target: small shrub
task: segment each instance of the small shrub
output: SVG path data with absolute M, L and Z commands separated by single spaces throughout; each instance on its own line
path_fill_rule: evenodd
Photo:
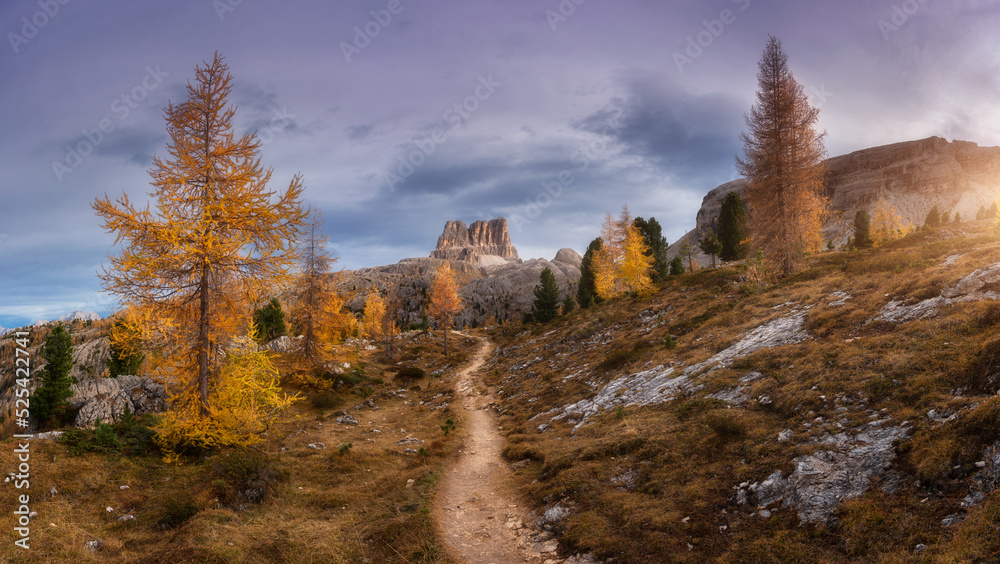
M 721 441 L 727 441 L 742 438 L 746 433 L 745 429 L 735 416 L 727 413 L 719 413 L 717 414 L 711 414 L 706 418 L 706 422 L 709 427 L 718 437 Z
M 423 379 L 426 375 L 425 371 L 419 367 L 411 366 L 406 366 L 399 370 L 395 377 L 396 380 L 416 380 Z
M 664 339 L 663 345 L 667 349 L 675 349 L 678 344 L 677 339 L 672 335 L 668 335 Z
M 956 387 L 964 389 L 969 393 L 978 394 L 994 394 L 1000 387 L 1000 339 L 989 342 L 981 347 L 970 362 L 954 377 Z
M 611 372 L 621 370 L 630 364 L 638 360 L 638 353 L 634 350 L 616 350 L 611 353 L 595 367 L 596 369 L 603 372 Z
M 444 424 L 440 425 L 440 427 L 444 433 L 445 437 L 449 435 L 451 431 L 455 430 L 456 426 L 455 421 L 451 418 L 447 418 Z
M 199 510 L 198 506 L 188 499 L 183 499 L 175 497 L 171 497 L 166 500 L 163 511 L 157 523 L 161 528 L 168 529 L 173 529 L 182 525 L 197 514 Z
M 619 405 L 615 407 L 613 418 L 616 420 L 621 420 L 625 418 L 627 414 L 623 406 Z
M 215 465 L 215 471 L 222 481 L 216 481 L 215 493 L 220 503 L 226 506 L 239 509 L 246 503 L 261 503 L 266 497 L 271 485 L 278 481 L 279 475 L 273 467 L 265 454 L 249 449 L 241 449 L 226 453 L 220 462 Z
M 675 413 L 679 419 L 686 420 L 699 413 L 705 413 L 711 410 L 723 408 L 728 404 L 722 400 L 711 398 L 704 397 L 700 398 L 695 398 L 682 401 L 677 405 Z
M 343 455 L 348 454 L 353 446 L 353 443 L 345 443 L 338 446 L 338 454 Z
M 340 406 L 343 402 L 343 400 L 331 393 L 312 394 L 309 399 L 314 408 L 325 410 L 326 409 L 334 409 Z
M 875 402 L 879 402 L 891 396 L 894 390 L 895 386 L 893 379 L 884 375 L 877 375 L 864 384 L 864 388 L 869 397 Z

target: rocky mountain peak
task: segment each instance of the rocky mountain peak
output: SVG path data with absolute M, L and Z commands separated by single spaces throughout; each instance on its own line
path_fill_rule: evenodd
M 450 260 L 457 260 L 475 263 L 481 266 L 496 265 L 518 260 L 518 254 L 511 242 L 507 228 L 507 220 L 501 217 L 488 221 L 477 221 L 468 226 L 461 220 L 448 221 L 445 225 L 442 235 L 439 237 L 436 248 L 431 254 L 431 258 Z

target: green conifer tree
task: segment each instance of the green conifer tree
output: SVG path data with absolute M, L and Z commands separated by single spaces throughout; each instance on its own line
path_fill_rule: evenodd
M 669 245 L 662 233 L 662 227 L 653 216 L 647 221 L 640 217 L 638 217 L 632 222 L 640 231 L 650 251 L 647 256 L 652 256 L 654 260 L 651 270 L 654 276 L 654 279 L 661 280 L 667 276 L 669 268 L 669 262 L 666 256 L 666 252 Z
M 76 381 L 69 374 L 73 365 L 73 348 L 71 334 L 60 324 L 49 334 L 42 348 L 42 356 L 46 363 L 44 367 L 36 376 L 41 375 L 41 382 L 29 399 L 31 416 L 41 425 L 56 423 L 63 417 L 68 406 L 67 400 L 74 394 L 69 387 Z
M 739 193 L 734 191 L 728 193 L 723 200 L 718 221 L 718 238 L 722 246 L 720 256 L 724 261 L 740 260 L 749 255 L 749 237 L 747 213 L 744 202 Z
M 674 276 L 684 274 L 685 270 L 684 261 L 682 257 L 678 254 L 670 261 L 669 266 L 669 275 Z
M 602 247 L 603 243 L 602 238 L 598 237 L 591 242 L 583 257 L 581 265 L 581 277 L 578 286 L 577 301 L 581 308 L 587 308 L 601 301 L 596 291 L 594 256 Z
M 283 312 L 279 301 L 275 298 L 271 298 L 270 302 L 265 306 L 254 311 L 253 317 L 256 330 L 254 337 L 258 342 L 268 342 L 287 333 L 287 329 Z
M 722 244 L 712 229 L 710 227 L 699 244 L 701 251 L 710 256 L 712 260 L 712 267 L 716 267 L 716 257 L 720 255 L 722 251 Z
M 534 288 L 535 299 L 533 305 L 532 316 L 534 320 L 540 323 L 546 323 L 552 320 L 559 314 L 560 298 L 560 292 L 555 280 L 554 275 L 550 268 L 546 267 L 540 274 L 540 284 Z

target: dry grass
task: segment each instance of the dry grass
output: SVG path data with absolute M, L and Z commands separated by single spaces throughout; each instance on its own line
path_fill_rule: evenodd
M 477 342 L 454 336 L 455 352 L 447 359 L 442 358 L 440 334 L 411 337 L 403 352 L 429 375 L 422 379 L 397 382 L 374 353 L 350 348 L 338 351 L 338 360 L 366 363 L 358 383 L 321 394 L 299 389 L 307 398 L 295 404 L 262 446 L 262 464 L 267 467 L 267 495 L 259 505 L 240 497 L 233 478 L 243 467 L 231 461 L 240 453 L 220 452 L 185 459 L 180 465 L 164 465 L 158 456 L 128 457 L 101 454 L 69 455 L 64 445 L 51 441 L 34 441 L 31 446 L 31 510 L 38 512 L 31 525 L 31 552 L 13 549 L 13 531 L 4 534 L 3 562 L 244 562 L 248 563 L 449 562 L 437 541 L 429 510 L 436 482 L 448 466 L 461 439 L 461 415 L 450 408 L 452 377 Z M 18 491 L 12 483 L 0 484 L 0 506 L 13 508 Z M 0 441 L 0 463 L 5 469 L 14 468 L 13 442 Z M 439 426 L 448 416 L 458 420 L 458 431 L 445 438 Z M 359 421 L 359 425 L 339 425 L 335 420 L 345 407 Z M 96 554 L 85 549 L 85 542 L 101 538 L 104 547 Z M 398 446 L 397 441 L 410 435 L 424 443 Z M 367 399 L 374 399 L 378 409 L 354 407 Z M 404 453 L 407 447 L 424 449 L 420 454 Z M 117 520 L 128 513 L 136 518 L 122 523 Z M 320 441 L 326 449 L 309 448 Z M 341 453 L 339 445 L 353 443 Z
M 962 224 L 968 236 L 942 239 L 942 232 L 919 232 L 878 250 L 819 254 L 799 273 L 756 292 L 742 288 L 739 268 L 707 269 L 666 282 L 653 297 L 643 300 L 623 299 L 588 309 L 527 332 L 517 328 L 497 329 L 492 335 L 506 353 L 489 366 L 491 382 L 501 390 L 508 461 L 530 460 L 512 479 L 541 508 L 560 500 L 575 509 L 561 525 L 563 554 L 584 551 L 626 562 L 909 562 L 920 558 L 936 562 L 988 561 L 1000 554 L 1000 535 L 986 525 L 999 506 L 991 497 L 962 524 L 943 529 L 940 519 L 956 511 L 985 448 L 1000 440 L 1000 402 L 987 398 L 1000 387 L 1000 350 L 991 331 L 1000 323 L 1000 305 L 989 300 L 946 306 L 937 317 L 897 325 L 871 321 L 890 299 L 912 304 L 932 297 L 962 276 L 1000 260 L 1000 242 L 986 222 Z M 895 470 L 902 473 L 901 487 L 890 496 L 876 483 L 866 495 L 841 505 L 832 524 L 801 526 L 795 513 L 780 508 L 767 520 L 736 504 L 733 485 L 763 480 L 776 469 L 791 472 L 791 459 L 816 450 L 809 440 L 865 424 L 873 411 L 912 426 L 912 438 L 899 444 Z M 685 366 L 703 361 L 739 340 L 755 327 L 809 305 L 806 323 L 811 340 L 747 355 L 699 380 L 700 390 L 656 407 L 629 407 L 600 414 L 574 433 L 572 424 L 548 419 L 560 407 L 590 397 L 611 379 L 658 365 Z M 749 401 L 741 408 L 704 396 L 738 385 L 738 380 L 752 370 L 763 375 L 747 386 Z M 953 412 L 980 404 L 943 427 L 925 417 L 929 410 Z M 793 428 L 795 441 L 777 442 L 777 433 Z M 846 292 L 852 298 L 833 306 L 832 292 Z M 662 346 L 669 334 L 677 338 L 676 348 Z M 918 543 L 929 547 L 919 558 L 912 552 Z M 945 258 L 962 255 L 944 268 Z

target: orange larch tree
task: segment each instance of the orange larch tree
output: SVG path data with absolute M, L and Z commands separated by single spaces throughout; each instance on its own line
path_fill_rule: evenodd
M 114 204 L 107 195 L 95 202 L 93 207 L 122 248 L 100 275 L 105 290 L 117 295 L 124 306 L 147 311 L 141 318 L 156 320 L 156 335 L 167 343 L 158 371 L 170 387 L 175 411 L 195 418 L 212 419 L 220 406 L 213 406 L 213 397 L 223 402 L 229 392 L 215 388 L 222 364 L 219 352 L 248 321 L 248 307 L 287 275 L 296 258 L 295 247 L 305 215 L 301 207 L 302 180 L 297 175 L 280 195 L 268 189 L 271 171 L 260 164 L 260 143 L 255 134 L 235 135 L 232 123 L 235 111 L 227 102 L 233 79 L 221 56 L 216 54 L 212 62 L 196 68 L 196 81 L 187 85 L 188 100 L 180 105 L 169 104 L 164 113 L 167 123 L 169 159 L 154 156 L 151 177 L 153 207 L 136 208 L 124 194 Z M 213 444 L 225 444 L 225 437 L 215 437 Z
M 827 202 L 823 195 L 826 170 L 821 163 L 825 153 L 823 138 L 825 134 L 816 131 L 819 110 L 811 106 L 801 84 L 796 81 L 788 67 L 787 58 L 778 39 L 771 35 L 759 63 L 757 101 L 745 118 L 748 130 L 739 136 L 743 142 L 745 158 L 736 158 L 737 170 L 749 180 L 746 192 L 753 248 L 764 251 L 766 259 L 774 263 L 784 275 L 793 272 L 803 252 L 820 250 L 822 241 L 820 230 L 827 215 Z
M 463 305 L 459 295 L 454 273 L 450 266 L 446 263 L 438 269 L 428 295 L 429 301 L 429 315 L 438 321 L 439 326 L 444 330 L 444 344 L 445 356 L 448 357 L 447 335 L 453 316 L 462 311 Z
M 648 273 L 653 261 L 650 250 L 641 231 L 635 224 L 627 205 L 623 205 L 622 210 L 617 220 L 608 212 L 602 225 L 601 233 L 602 247 L 595 252 L 594 264 L 595 289 L 599 297 L 604 300 L 611 299 L 627 292 L 643 293 L 651 289 L 651 280 Z

